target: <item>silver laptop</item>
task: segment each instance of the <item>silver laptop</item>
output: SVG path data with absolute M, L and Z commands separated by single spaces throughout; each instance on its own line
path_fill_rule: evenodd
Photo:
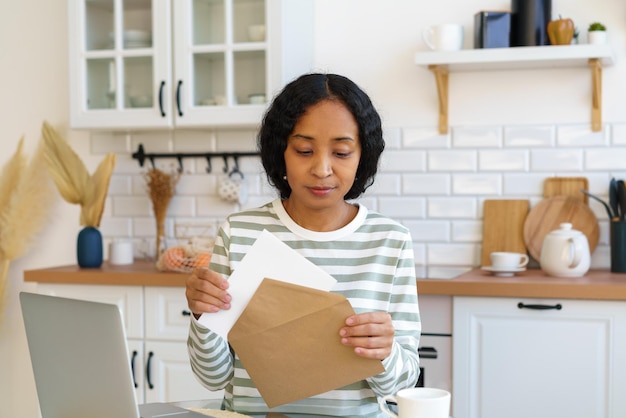
M 204 415 L 165 403 L 137 404 L 126 342 L 125 331 L 119 309 L 116 305 L 21 292 L 20 300 L 42 418 L 89 417 L 116 418 L 155 418 L 159 417 L 206 418 Z

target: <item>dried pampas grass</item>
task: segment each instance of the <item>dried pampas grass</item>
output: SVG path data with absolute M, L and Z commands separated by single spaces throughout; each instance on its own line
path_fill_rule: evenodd
M 116 158 L 115 153 L 108 153 L 95 170 L 94 174 L 90 175 L 82 160 L 59 134 L 45 121 L 42 128 L 44 141 L 46 145 L 45 154 L 50 174 L 55 183 L 60 194 L 67 202 L 81 205 L 80 224 L 87 227 L 99 227 L 103 212 L 111 175 L 115 166 Z
M 11 261 L 21 256 L 25 253 L 37 234 L 47 223 L 49 211 L 55 197 L 53 185 L 49 178 L 45 162 L 43 141 L 40 142 L 32 158 L 29 163 L 23 152 L 23 144 L 24 138 L 21 138 L 15 153 L 5 165 L 0 175 L 0 306 L 6 287 L 6 278 Z
M 162 250 L 162 240 L 164 236 L 164 228 L 165 220 L 170 201 L 175 193 L 175 187 L 179 180 L 180 174 L 176 172 L 169 174 L 157 168 L 153 168 L 146 173 L 145 176 L 149 196 L 151 200 L 156 221 L 157 232 L 156 243 L 156 259 L 158 260 Z

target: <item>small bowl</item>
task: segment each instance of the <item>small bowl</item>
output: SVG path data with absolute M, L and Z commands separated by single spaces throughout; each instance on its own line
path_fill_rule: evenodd
M 255 42 L 261 42 L 265 40 L 266 33 L 266 29 L 265 25 L 252 25 L 248 27 L 248 36 L 250 41 Z
M 252 94 L 248 96 L 249 102 L 249 104 L 263 104 L 266 102 L 265 95 L 263 94 Z
M 153 99 L 152 96 L 145 95 L 141 95 L 139 96 L 131 96 L 129 99 L 131 107 L 136 108 L 147 108 L 152 107 L 153 103 Z

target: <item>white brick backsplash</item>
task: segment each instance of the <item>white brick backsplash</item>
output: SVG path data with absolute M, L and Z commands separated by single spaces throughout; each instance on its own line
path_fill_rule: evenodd
M 415 172 L 424 171 L 426 167 L 426 151 L 408 150 L 391 150 L 383 152 L 381 159 L 381 170 L 394 173 L 397 172 Z
M 404 223 L 412 235 L 413 241 L 426 243 L 437 242 L 450 242 L 450 223 L 446 221 L 407 221 Z
M 549 177 L 587 177 L 591 192 L 606 200 L 610 177 L 626 178 L 626 123 L 604 126 L 602 132 L 591 132 L 588 123 L 575 125 L 451 126 L 451 134 L 440 135 L 436 126 L 421 127 L 399 126 L 384 128 L 386 147 L 374 185 L 357 201 L 370 209 L 395 219 L 407 227 L 412 234 L 417 276 L 448 279 L 480 265 L 483 205 L 485 199 L 528 199 L 532 208 L 543 199 L 544 180 Z M 101 229 L 107 243 L 116 238 L 129 238 L 149 256 L 153 256 L 156 228 L 144 175 L 152 166 L 148 159 L 143 168 L 131 156 L 141 142 L 147 152 L 256 152 L 256 129 L 234 130 L 185 130 L 119 133 L 95 132 L 88 134 L 91 152 L 99 156 L 111 151 L 117 154 L 116 167 L 110 183 Z M 217 196 L 217 184 L 223 176 L 224 161 L 220 158 L 211 159 L 211 173 L 207 172 L 206 157 L 183 159 L 184 170 L 166 217 L 166 240 L 175 242 L 175 224 L 188 221 L 220 222 L 232 212 L 265 204 L 277 196 L 276 191 L 268 185 L 259 157 L 241 157 L 238 162 L 248 187 L 249 201 L 243 206 L 222 201 Z M 592 257 L 592 268 L 609 268 L 608 221 L 603 205 L 590 199 L 590 206 L 600 223 L 600 242 Z M 178 165 L 177 159 L 156 159 L 156 166 L 165 171 L 174 171 Z M 232 169 L 234 161 L 229 158 L 228 165 Z
M 450 139 L 449 135 L 445 135 L 439 134 L 437 130 L 433 128 L 405 128 L 402 132 L 402 143 L 404 148 L 417 148 L 421 149 L 426 148 L 448 148 L 450 145 Z
M 456 174 L 452 176 L 452 195 L 499 195 L 501 192 L 501 176 L 497 174 Z
M 626 145 L 626 124 L 614 124 L 611 128 L 611 144 L 617 146 L 622 146 Z
M 186 195 L 190 196 L 208 194 L 215 194 L 217 186 L 217 177 L 213 175 L 203 174 L 195 174 L 191 175 L 182 175 L 176 187 L 176 195 Z
M 478 167 L 479 171 L 497 171 L 501 172 L 514 171 L 528 171 L 528 152 L 519 150 L 481 150 L 478 154 Z
M 132 218 L 114 217 L 103 217 L 99 228 L 104 238 L 115 237 L 132 237 Z
M 191 196 L 186 196 L 174 195 L 168 207 L 167 214 L 168 217 L 190 217 L 196 215 L 195 210 L 195 206 L 196 198 Z
M 548 150 L 543 149 L 531 151 L 531 171 L 557 172 L 562 171 L 581 171 L 583 168 L 583 151 L 579 149 L 568 149 Z
M 476 171 L 477 167 L 477 152 L 472 150 L 432 150 L 428 152 L 428 170 L 433 171 L 455 172 L 460 171 Z
M 605 171 L 612 170 L 626 170 L 626 148 L 603 148 L 599 149 L 589 149 L 584 151 L 585 155 L 585 170 L 591 170 Z
M 448 174 L 405 174 L 402 176 L 403 186 L 403 195 L 449 195 L 451 190 L 451 176 Z
M 150 199 L 146 196 L 121 196 L 112 198 L 112 205 L 113 209 L 112 212 L 113 216 L 121 216 L 126 217 L 130 216 L 135 217 L 148 216 L 152 214 L 152 208 Z
M 392 195 L 399 195 L 401 192 L 401 178 L 396 174 L 388 174 L 381 172 L 376 175 L 374 184 L 369 188 L 367 190 L 368 196 L 375 195 L 387 196 Z
M 176 132 L 175 136 L 174 147 L 174 152 L 193 153 L 199 153 L 214 152 L 216 149 L 216 143 L 217 139 L 215 130 L 181 130 Z
M 479 221 L 454 221 L 452 224 L 452 242 L 482 242 L 482 233 L 483 223 Z
M 502 127 L 479 127 L 461 126 L 452 128 L 452 143 L 453 147 L 466 148 L 499 147 L 502 145 Z
M 550 176 L 543 174 L 506 174 L 502 177 L 504 178 L 503 194 L 518 198 L 523 195 L 543 195 L 543 186 L 545 178 Z
M 383 136 L 385 143 L 385 149 L 388 150 L 396 149 L 400 149 L 402 145 L 402 132 L 400 128 L 396 127 L 383 127 Z
M 470 266 L 474 264 L 477 258 L 477 246 L 470 244 L 427 244 L 427 261 L 429 265 L 458 266 Z
M 476 218 L 478 212 L 476 199 L 466 198 L 457 198 L 453 197 L 445 198 L 431 198 L 433 197 L 427 199 L 427 216 L 434 219 L 448 218 L 457 219 L 469 219 Z
M 533 147 L 537 148 L 544 147 L 552 147 L 555 143 L 555 128 L 552 126 L 512 126 L 504 128 L 504 143 L 505 147 Z
M 110 179 L 108 192 L 109 196 L 124 195 L 130 195 L 132 192 L 132 177 L 125 175 L 117 175 L 113 174 Z
M 379 207 L 378 211 L 387 216 L 394 218 L 423 218 L 425 214 L 425 199 L 417 197 L 381 197 L 379 200 Z
M 596 146 L 606 146 L 609 141 L 609 129 L 606 128 L 599 132 L 595 132 L 591 131 L 591 127 L 589 123 L 584 125 L 560 126 L 557 129 L 557 146 L 573 147 Z

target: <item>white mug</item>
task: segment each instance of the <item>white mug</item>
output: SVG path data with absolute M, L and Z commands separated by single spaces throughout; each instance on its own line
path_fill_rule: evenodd
M 110 243 L 109 250 L 109 263 L 113 265 L 125 265 L 132 264 L 134 260 L 134 255 L 133 246 L 131 241 L 115 241 Z
M 525 267 L 529 262 L 529 258 L 527 254 L 518 253 L 512 252 L 492 252 L 490 256 L 492 267 L 496 268 L 505 269 L 507 268 L 514 269 Z
M 427 46 L 432 50 L 445 51 L 454 51 L 463 49 L 464 31 L 463 26 L 459 24 L 440 24 L 425 28 L 422 33 L 422 37 Z
M 244 205 L 247 201 L 248 195 L 247 184 L 242 173 L 238 171 L 232 171 L 228 176 L 224 176 L 219 183 L 218 188 L 218 195 L 223 200 L 230 203 L 238 203 Z
M 417 387 L 400 390 L 396 395 L 387 395 L 381 398 L 379 402 L 379 406 L 382 412 L 393 418 L 449 418 L 450 402 L 451 396 L 450 392 L 442 389 L 432 388 Z M 386 402 L 391 401 L 396 403 L 398 407 L 398 415 L 391 411 Z

